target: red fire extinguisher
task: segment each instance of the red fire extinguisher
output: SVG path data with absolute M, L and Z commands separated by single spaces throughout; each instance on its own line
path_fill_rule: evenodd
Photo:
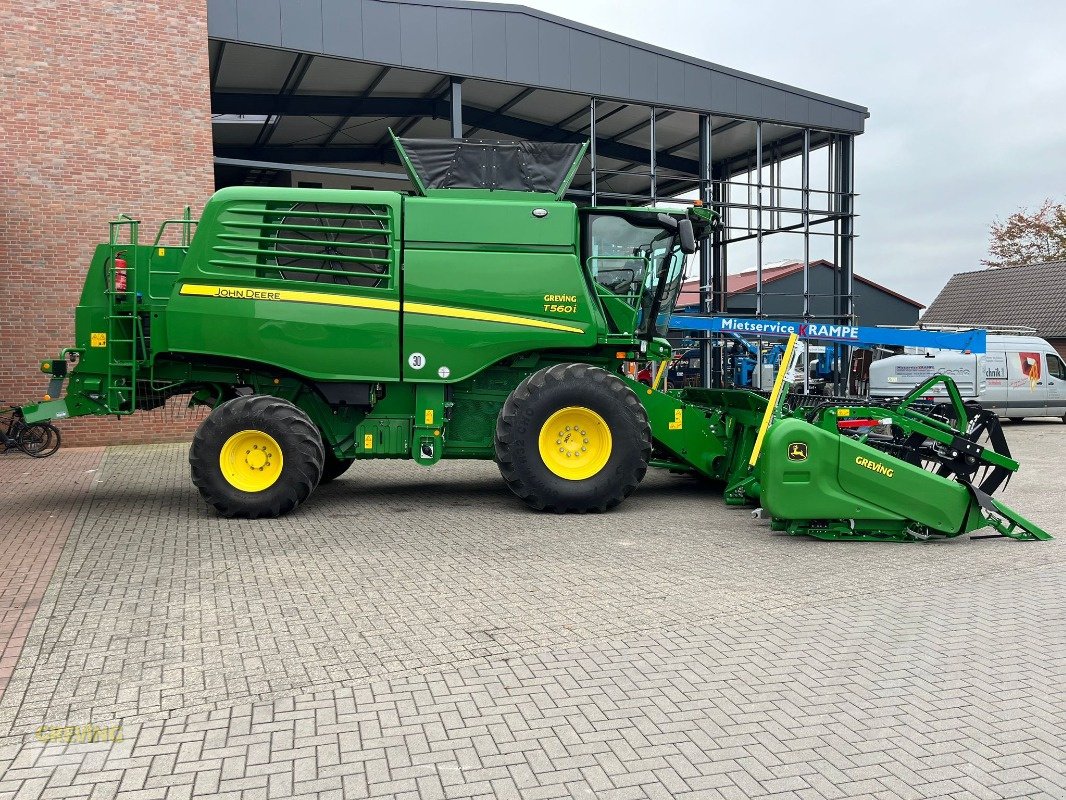
M 124 253 L 119 252 L 114 256 L 114 288 L 116 292 L 125 292 L 127 288 L 127 263 L 124 257 Z

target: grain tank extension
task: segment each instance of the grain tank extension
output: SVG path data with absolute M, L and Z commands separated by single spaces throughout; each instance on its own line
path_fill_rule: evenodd
M 112 223 L 110 240 L 96 248 L 76 313 L 75 343 L 41 368 L 52 377 L 45 401 L 22 409 L 27 421 L 90 415 L 126 415 L 154 408 L 179 394 L 211 409 L 189 451 L 192 479 L 207 502 L 225 516 L 270 517 L 287 513 L 362 459 L 401 458 L 429 467 L 443 458 L 494 459 L 512 491 L 533 509 L 575 513 L 608 511 L 632 494 L 650 466 L 694 473 L 725 488 L 727 502 L 761 504 L 781 530 L 830 538 L 907 539 L 957 535 L 987 524 L 1015 538 L 1045 538 L 1045 532 L 987 497 L 1017 467 L 1002 443 L 983 443 L 969 410 L 920 409 L 911 401 L 852 411 L 846 402 L 793 410 L 780 383 L 772 397 L 740 389 L 659 391 L 627 378 L 626 362 L 669 360 L 666 326 L 685 273 L 685 261 L 718 220 L 707 208 L 583 207 L 563 199 L 585 150 L 584 145 L 405 139 L 395 141 L 416 192 L 238 187 L 222 189 L 209 200 L 198 223 L 187 218 L 166 223 L 184 233 L 179 247 L 140 242 L 137 221 L 124 217 Z M 908 497 L 943 498 L 944 513 L 911 513 Z M 877 429 L 837 425 L 849 417 L 872 420 Z M 990 470 L 997 481 L 981 483 L 977 476 Z

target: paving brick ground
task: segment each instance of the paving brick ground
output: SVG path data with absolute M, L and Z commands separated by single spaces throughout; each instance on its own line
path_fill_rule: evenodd
M 44 459 L 32 459 L 11 450 L 0 455 L 5 460 L 0 467 L 4 488 L 2 496 L 3 529 L 0 551 L 0 698 L 2 698 L 38 609 L 48 587 L 68 534 L 82 512 L 103 453 L 103 448 L 84 448 L 63 453 L 61 469 L 57 471 L 55 462 Z M 49 492 L 58 477 L 64 484 L 63 496 L 56 503 Z
M 505 491 L 492 464 L 443 464 L 432 470 L 386 461 L 358 467 L 283 521 L 225 521 L 209 514 L 190 485 L 183 446 L 108 448 L 87 501 L 80 506 L 0 707 L 0 797 L 585 797 L 1066 798 L 1066 514 L 1063 510 L 1066 425 L 1012 425 L 1007 432 L 1024 469 L 1004 492 L 1006 501 L 1063 537 L 1050 543 L 960 540 L 919 545 L 840 545 L 776 536 L 693 481 L 656 473 L 617 513 L 560 518 L 527 512 Z M 76 503 L 78 450 L 52 458 L 53 473 L 38 485 L 15 477 L 27 462 L 0 459 L 0 478 L 16 501 Z M 38 740 L 52 725 L 121 728 L 121 741 L 65 744 Z

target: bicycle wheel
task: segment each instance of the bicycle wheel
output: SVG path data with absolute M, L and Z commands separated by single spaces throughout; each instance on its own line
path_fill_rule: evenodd
M 27 455 L 37 458 L 47 457 L 55 453 L 60 447 L 61 438 L 59 430 L 52 423 L 42 422 L 22 426 L 18 434 L 18 445 Z

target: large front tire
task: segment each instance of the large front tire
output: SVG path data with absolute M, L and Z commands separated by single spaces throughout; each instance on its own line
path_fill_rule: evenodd
M 306 499 L 318 484 L 323 471 L 324 451 L 318 430 L 304 412 L 288 401 L 266 395 L 250 395 L 236 398 L 220 405 L 202 422 L 195 435 L 190 451 L 192 480 L 205 500 L 223 516 L 252 518 L 277 517 L 289 512 Z
M 533 509 L 557 512 L 602 512 L 617 506 L 636 489 L 646 473 L 651 451 L 651 433 L 647 415 L 635 393 L 618 377 L 588 364 L 560 364 L 540 370 L 527 378 L 512 391 L 498 417 L 495 439 L 496 459 L 503 477 L 512 491 Z

